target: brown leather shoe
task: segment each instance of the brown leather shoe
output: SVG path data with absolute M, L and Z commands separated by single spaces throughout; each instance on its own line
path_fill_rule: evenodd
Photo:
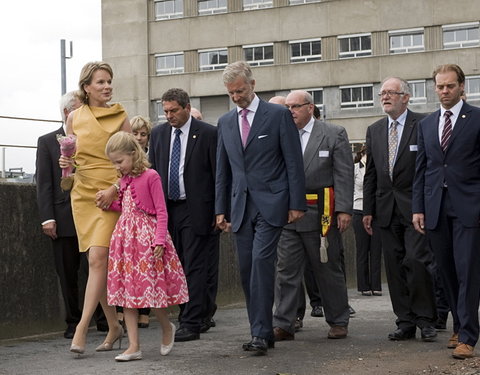
M 342 339 L 347 337 L 348 331 L 348 327 L 346 326 L 334 326 L 336 325 L 332 326 L 331 327 L 328 333 L 328 338 L 331 339 Z
M 458 333 L 453 333 L 449 340 L 448 341 L 447 348 L 455 349 L 457 347 L 458 343 Z
M 467 344 L 461 343 L 463 342 L 459 342 L 457 346 L 453 351 L 452 356 L 457 359 L 462 359 L 471 358 L 474 356 L 473 351 L 474 351 L 474 347 Z
M 274 327 L 274 335 L 275 341 L 294 340 L 294 335 L 279 327 Z

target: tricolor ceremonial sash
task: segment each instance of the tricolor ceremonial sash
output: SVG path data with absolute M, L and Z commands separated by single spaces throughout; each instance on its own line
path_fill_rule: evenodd
M 320 221 L 321 232 L 323 237 L 326 237 L 331 226 L 332 225 L 333 215 L 335 211 L 334 206 L 334 191 L 333 187 L 326 187 L 319 191 L 319 194 L 306 194 L 306 199 L 307 205 L 317 204 L 319 213 Z

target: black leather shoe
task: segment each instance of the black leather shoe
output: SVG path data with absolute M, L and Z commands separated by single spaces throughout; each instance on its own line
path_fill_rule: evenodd
M 213 318 L 208 318 L 203 321 L 200 329 L 200 333 L 204 333 L 208 331 L 211 328 L 216 326 L 216 323 Z
M 267 354 L 268 348 L 268 343 L 266 339 L 258 337 L 253 337 L 252 340 L 247 348 L 247 352 L 248 351 L 256 352 L 257 355 L 263 355 Z
M 242 349 L 246 351 L 249 351 L 252 343 L 253 341 L 253 337 L 252 340 L 250 342 L 242 344 Z M 275 343 L 274 339 L 270 340 L 267 340 L 267 345 L 269 349 L 273 349 L 275 347 Z
M 446 316 L 442 314 L 442 315 L 439 314 L 434 326 L 435 329 L 440 330 L 446 330 L 446 326 L 448 315 L 446 315 Z
M 175 333 L 175 342 L 179 342 L 197 340 L 200 338 L 200 334 L 192 331 L 186 328 L 179 328 Z
M 395 341 L 399 341 L 411 339 L 415 338 L 415 333 L 416 329 L 406 331 L 399 328 L 394 331 L 388 334 L 388 339 Z
M 356 312 L 349 304 L 348 308 L 349 306 L 349 315 L 352 316 L 356 314 Z
M 297 317 L 294 325 L 294 331 L 297 332 L 301 330 L 302 327 L 303 329 L 303 319 L 299 317 Z
M 435 341 L 437 336 L 437 334 L 435 328 L 431 326 L 428 326 L 421 328 L 421 337 L 422 341 L 429 342 Z
M 309 314 L 313 317 L 324 317 L 324 314 L 322 306 L 314 306 L 312 309 L 311 314 Z
M 64 333 L 64 338 L 69 339 L 73 339 L 76 329 L 76 325 L 68 325 Z

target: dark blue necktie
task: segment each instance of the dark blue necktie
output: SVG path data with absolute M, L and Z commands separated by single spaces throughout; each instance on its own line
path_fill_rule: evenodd
M 181 148 L 180 134 L 183 132 L 179 129 L 175 129 L 175 138 L 173 144 L 170 161 L 170 167 L 169 190 L 169 198 L 172 200 L 178 200 L 180 197 L 179 174 Z

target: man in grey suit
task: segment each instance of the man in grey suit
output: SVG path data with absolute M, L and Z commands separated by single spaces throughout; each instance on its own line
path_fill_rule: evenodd
M 417 124 L 424 117 L 407 109 L 410 96 L 409 84 L 401 78 L 392 77 L 383 81 L 379 95 L 383 110 L 388 115 L 368 127 L 366 136 L 367 160 L 364 182 L 363 223 L 367 233 L 372 234 L 372 220 L 375 219 L 380 229 L 383 253 L 390 296 L 394 312 L 397 317 L 396 324 L 398 328 L 389 334 L 388 338 L 395 341 L 415 338 L 416 328 L 420 328 L 422 341 L 434 341 L 437 335 L 433 326 L 436 319 L 436 310 L 434 298 L 432 278 L 429 269 L 433 257 L 428 247 L 424 236 L 416 232 L 411 221 L 412 215 L 412 189 L 417 151 Z
M 232 101 L 237 106 L 218 120 L 218 136 L 215 210 L 217 226 L 224 231 L 227 227 L 227 221 L 231 219 L 231 228 L 234 233 L 238 254 L 242 284 L 245 295 L 251 330 L 252 340 L 243 345 L 243 349 L 261 354 L 266 354 L 268 347 L 273 347 L 274 341 L 272 322 L 272 311 L 274 296 L 274 284 L 277 243 L 283 226 L 288 222 L 292 222 L 303 216 L 305 208 L 305 192 L 301 150 L 298 134 L 290 112 L 284 107 L 262 101 L 254 93 L 255 82 L 249 65 L 242 61 L 228 65 L 223 74 L 223 80 Z
M 300 136 L 303 154 L 304 172 L 306 183 L 307 212 L 303 218 L 284 227 L 279 241 L 275 301 L 276 309 L 274 315 L 274 332 L 276 341 L 294 339 L 294 329 L 298 300 L 298 295 L 306 260 L 312 265 L 319 289 L 327 323 L 331 326 L 327 337 L 333 339 L 345 338 L 348 332 L 349 314 L 347 291 L 341 260 L 341 233 L 347 229 L 350 223 L 353 210 L 353 160 L 346 131 L 343 127 L 322 122 L 313 117 L 314 105 L 312 96 L 305 91 L 292 91 L 287 97 L 286 104 L 291 112 L 298 130 L 296 137 Z M 326 250 L 321 259 L 320 250 L 322 242 L 322 218 L 330 216 L 331 222 L 326 239 Z M 324 196 L 332 192 L 333 187 L 334 197 L 333 205 L 330 209 L 331 215 L 325 215 Z M 319 213 L 319 201 L 324 210 Z

